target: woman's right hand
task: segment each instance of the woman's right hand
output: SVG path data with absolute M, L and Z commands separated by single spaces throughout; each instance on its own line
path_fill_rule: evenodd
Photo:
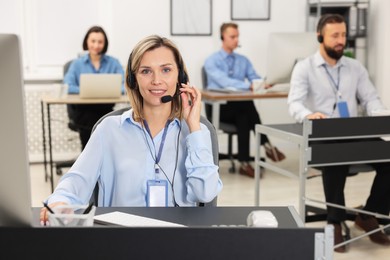
M 46 224 L 48 220 L 48 209 L 46 207 L 42 207 L 40 213 L 40 222 L 42 226 L 46 226 Z M 47 205 L 52 209 L 57 206 L 62 205 L 67 205 L 67 203 L 63 202 L 57 202 Z

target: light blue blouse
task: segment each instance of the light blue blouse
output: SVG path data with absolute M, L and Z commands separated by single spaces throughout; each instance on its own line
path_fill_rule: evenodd
M 156 176 L 154 170 L 155 163 L 154 159 L 161 142 L 163 130 L 152 139 L 143 126 L 134 121 L 132 115 L 134 111 L 130 110 L 121 115 L 108 117 L 101 122 L 93 133 L 87 145 L 70 170 L 60 180 L 54 192 L 48 199 L 48 203 L 60 201 L 67 202 L 71 204 L 87 204 L 92 194 L 95 184 L 99 182 L 99 206 L 146 206 L 146 196 L 147 180 L 154 180 Z M 160 162 L 161 169 L 160 178 L 169 180 L 168 191 L 168 206 L 174 206 L 173 195 L 179 206 L 195 206 L 197 202 L 208 202 L 214 199 L 222 189 L 222 183 L 219 177 L 218 166 L 214 165 L 213 160 L 210 132 L 205 125 L 201 124 L 201 130 L 190 133 L 185 121 L 173 120 L 169 125 Z
M 117 73 L 122 75 L 122 92 L 124 92 L 124 88 L 123 84 L 124 80 L 124 73 L 123 69 L 118 60 L 110 56 L 106 55 L 101 56 L 100 68 L 97 71 L 91 62 L 89 54 L 87 54 L 73 61 L 70 66 L 64 78 L 63 82 L 68 85 L 68 93 L 73 94 L 79 94 L 79 88 L 80 74 L 105 73 L 110 73 L 114 74 Z

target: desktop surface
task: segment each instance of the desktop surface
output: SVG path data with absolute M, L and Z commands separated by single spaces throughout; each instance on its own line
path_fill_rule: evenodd
M 97 208 L 96 214 L 102 214 L 114 211 L 120 211 L 188 225 L 188 227 L 123 227 L 113 226 L 76 228 L 46 227 L 22 228 L 0 227 L 0 243 L 6 245 L 2 250 L 3 255 L 9 253 L 17 259 L 54 255 L 56 259 L 67 259 L 71 258 L 84 259 L 191 259 L 259 259 L 259 255 L 265 259 L 313 259 L 316 253 L 315 248 L 318 240 L 316 234 L 323 234 L 324 229 L 298 227 L 301 221 L 292 207 L 208 207 L 148 208 L 141 207 L 137 208 Z M 270 210 L 275 216 L 279 223 L 278 228 L 251 228 L 246 226 L 247 215 L 254 210 Z M 38 222 L 40 208 L 33 208 L 35 221 Z
M 239 226 L 241 227 L 247 225 L 247 217 L 251 211 L 258 210 L 268 210 L 272 212 L 278 221 L 278 228 L 293 228 L 302 227 L 303 224 L 296 211 L 293 207 L 176 207 L 172 208 L 156 207 L 149 208 L 145 207 L 97 207 L 95 216 L 96 215 L 117 211 L 156 219 L 180 224 L 191 227 Z M 40 208 L 33 208 L 34 222 L 34 227 L 40 227 L 39 214 Z
M 231 93 L 222 92 L 207 90 L 203 90 L 201 91 L 202 95 L 202 99 L 209 100 L 216 100 L 237 101 L 241 101 L 258 99 L 265 98 L 284 98 L 288 96 L 288 92 L 274 92 L 258 93 L 250 91 L 246 92 L 229 92 Z

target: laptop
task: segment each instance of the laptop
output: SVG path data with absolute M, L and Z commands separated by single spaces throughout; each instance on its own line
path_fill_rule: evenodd
M 0 132 L 0 141 L 1 145 L 0 150 L 0 226 L 32 226 L 31 191 L 30 183 L 29 162 L 27 144 L 27 137 L 25 113 L 25 103 L 20 44 L 19 36 L 12 34 L 0 34 L 0 59 L 1 63 L 0 70 L 0 117 L 2 121 Z
M 87 98 L 85 99 L 92 98 L 118 98 L 121 96 L 122 84 L 122 74 L 80 74 L 80 82 L 79 86 L 80 90 L 80 98 Z

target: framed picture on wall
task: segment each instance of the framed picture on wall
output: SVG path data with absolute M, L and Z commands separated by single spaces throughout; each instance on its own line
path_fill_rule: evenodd
M 171 0 L 171 19 L 170 23 L 171 27 L 171 35 L 178 36 L 208 36 L 212 35 L 212 0 Z
M 234 20 L 270 20 L 270 0 L 231 0 L 231 19 Z

